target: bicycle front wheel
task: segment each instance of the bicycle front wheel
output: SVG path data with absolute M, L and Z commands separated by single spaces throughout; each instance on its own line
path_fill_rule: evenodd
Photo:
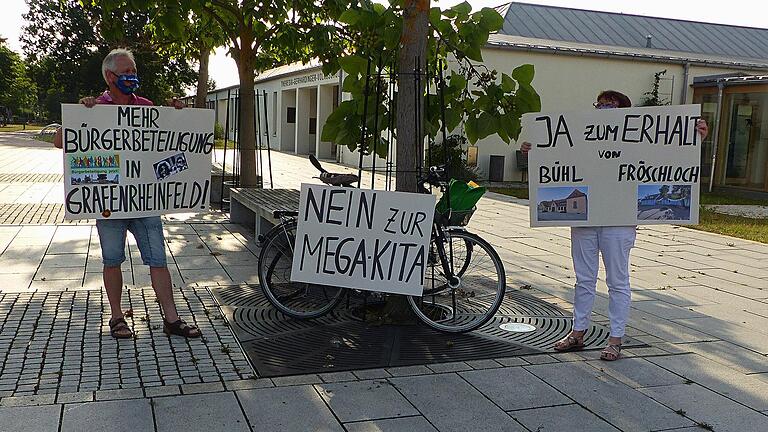
M 418 297 L 412 296 L 407 299 L 411 307 L 420 320 L 430 327 L 443 332 L 458 333 L 471 331 L 480 327 L 493 317 L 503 301 L 506 287 L 506 281 L 503 264 L 497 253 L 489 243 L 476 235 L 462 230 L 446 230 L 445 235 L 445 257 L 456 275 L 458 283 L 450 284 L 448 278 L 444 273 L 440 259 L 430 260 L 425 276 L 424 296 Z
M 296 221 L 290 221 L 276 226 L 265 235 L 259 257 L 258 270 L 258 276 L 263 293 L 270 303 L 283 313 L 291 317 L 299 319 L 307 319 L 316 318 L 328 313 L 340 302 L 343 295 L 343 288 L 300 282 L 291 281 L 290 277 L 296 239 Z

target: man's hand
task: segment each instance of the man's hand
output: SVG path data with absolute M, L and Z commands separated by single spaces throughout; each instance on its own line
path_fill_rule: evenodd
M 707 122 L 703 119 L 699 119 L 696 125 L 696 129 L 700 136 L 702 141 L 708 136 L 709 131 Z
M 532 147 L 531 143 L 527 142 L 523 142 L 520 147 L 520 151 L 521 150 L 523 154 L 527 154 L 530 151 Z
M 185 106 L 183 102 L 177 98 L 175 96 L 174 98 L 167 100 L 166 105 L 170 107 L 173 107 L 177 109 L 181 109 Z
M 82 104 L 87 107 L 90 108 L 94 107 L 97 103 L 97 102 L 96 98 L 92 97 L 88 96 L 90 97 L 84 97 L 79 100 L 79 103 Z
M 63 147 L 62 140 L 62 129 L 60 126 L 56 131 L 54 135 L 53 144 L 53 146 L 60 149 Z

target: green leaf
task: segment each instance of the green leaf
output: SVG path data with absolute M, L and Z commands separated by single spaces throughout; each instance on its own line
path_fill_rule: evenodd
M 522 129 L 521 126 L 521 119 L 517 117 L 510 120 L 505 126 L 506 132 L 511 138 L 516 140 L 518 139 Z
M 478 139 L 478 128 L 479 128 L 477 119 L 474 115 L 470 115 L 467 119 L 465 123 L 465 131 L 468 139 L 471 144 L 475 144 Z
M 478 62 L 482 62 L 484 60 L 483 59 L 481 51 L 481 46 L 467 46 L 464 50 L 464 54 L 470 59 Z
M 354 76 L 361 75 L 365 75 L 367 70 L 367 66 L 368 62 L 364 58 L 354 55 L 350 55 L 343 57 L 339 58 L 339 62 L 343 70 L 349 74 Z
M 450 8 L 453 11 L 457 13 L 457 17 L 465 20 L 469 15 L 473 7 L 467 2 L 465 1 Z
M 452 70 L 450 77 L 450 81 L 449 86 L 452 89 L 461 90 L 467 87 L 467 79 L 462 75 Z
M 500 126 L 497 130 L 497 134 L 505 143 L 509 144 L 510 142 L 510 138 L 505 128 L 501 123 Z
M 541 104 L 540 97 L 533 87 L 528 84 L 520 82 L 518 91 L 516 93 L 517 111 L 521 114 L 529 112 L 539 112 L 541 109 Z
M 501 88 L 505 93 L 508 93 L 514 91 L 516 87 L 516 82 L 508 75 L 504 73 L 502 73 L 502 77 Z
M 480 12 L 482 16 L 480 24 L 483 28 L 491 32 L 499 31 L 502 27 L 505 19 L 494 9 L 490 8 L 483 8 Z
M 430 10 L 429 21 L 432 26 L 436 27 L 441 18 L 441 11 L 439 7 L 432 7 Z
M 449 131 L 452 131 L 457 128 L 461 121 L 463 116 L 463 111 L 459 108 L 452 107 L 445 110 L 446 129 Z
M 521 84 L 529 84 L 533 81 L 535 73 L 534 66 L 531 64 L 524 64 L 514 69 L 511 76 Z
M 499 122 L 498 118 L 486 112 L 483 112 L 478 119 L 477 124 L 477 135 L 478 139 L 482 139 L 487 137 L 498 132 L 499 126 Z
M 350 25 L 354 25 L 358 22 L 360 18 L 360 14 L 358 10 L 352 9 L 348 9 L 343 12 L 339 18 L 339 21 Z
M 336 122 L 331 121 L 330 116 L 326 121 L 322 128 L 321 139 L 323 141 L 335 141 L 336 136 L 342 123 Z

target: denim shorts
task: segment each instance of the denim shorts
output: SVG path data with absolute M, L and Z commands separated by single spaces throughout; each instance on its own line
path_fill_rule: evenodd
M 153 267 L 167 267 L 163 228 L 161 218 L 156 216 L 142 218 L 122 219 L 100 219 L 96 221 L 101 247 L 104 267 L 117 267 L 125 261 L 125 244 L 127 231 L 131 232 L 135 239 L 144 264 Z

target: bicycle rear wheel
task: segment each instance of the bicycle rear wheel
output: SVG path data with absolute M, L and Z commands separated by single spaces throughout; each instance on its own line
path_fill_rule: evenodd
M 258 262 L 258 275 L 262 291 L 270 303 L 283 313 L 291 317 L 299 319 L 307 319 L 316 318 L 328 313 L 340 302 L 344 293 L 343 288 L 300 282 L 295 282 L 290 280 L 294 248 L 296 241 L 296 221 L 289 221 L 275 227 L 264 236 Z
M 420 320 L 430 327 L 443 332 L 458 333 L 471 331 L 480 327 L 493 317 L 503 301 L 506 287 L 506 281 L 503 264 L 497 253 L 490 244 L 477 235 L 461 230 L 449 230 L 445 232 L 446 240 L 445 246 L 452 244 L 452 254 L 446 246 L 446 259 L 453 263 L 453 271 L 457 274 L 458 284 L 452 287 L 444 273 L 439 259 L 430 261 L 425 277 L 425 294 L 420 297 L 409 296 L 408 300 L 411 307 Z

